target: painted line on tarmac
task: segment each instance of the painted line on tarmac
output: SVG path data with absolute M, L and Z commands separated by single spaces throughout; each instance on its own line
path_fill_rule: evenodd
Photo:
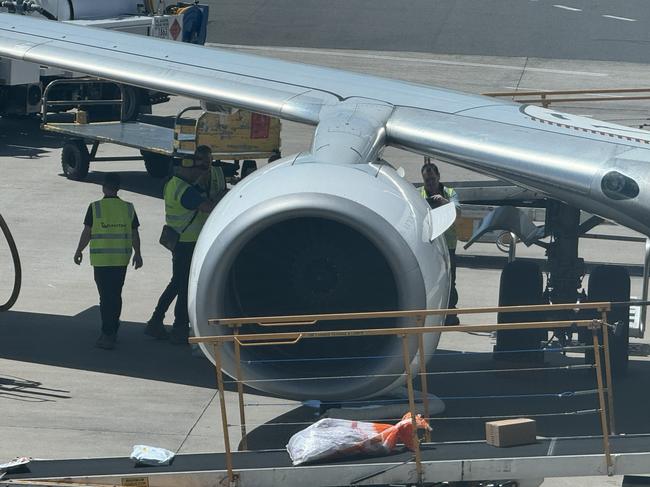
M 553 7 L 565 10 L 571 11 L 582 12 L 582 9 L 578 8 L 561 5 L 555 4 L 557 5 L 553 5 Z
M 606 18 L 610 18 L 610 19 L 626 21 L 631 22 L 635 22 L 638 20 L 630 18 L 622 17 L 611 15 L 602 15 L 602 17 Z
M 549 446 L 547 453 L 547 456 L 553 456 L 555 452 L 557 442 L 557 438 L 553 438 L 550 443 Z
M 219 48 L 245 50 L 276 52 L 282 52 L 304 54 L 316 54 L 326 56 L 358 58 L 429 64 L 448 65 L 470 67 L 475 67 L 521 71 L 524 67 L 520 66 L 454 61 L 420 58 L 416 58 L 370 54 L 302 48 L 277 47 L 238 45 L 215 43 L 206 43 L 205 46 Z M 610 75 L 605 73 L 578 71 L 543 68 L 525 67 L 526 71 L 568 75 L 595 77 L 607 77 Z

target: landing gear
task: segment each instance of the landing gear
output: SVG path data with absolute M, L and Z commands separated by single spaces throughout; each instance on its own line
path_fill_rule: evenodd
M 71 139 L 64 144 L 61 157 L 62 169 L 67 178 L 72 180 L 81 181 L 85 179 L 89 171 L 90 155 L 84 141 L 80 139 Z
M 542 277 L 538 266 L 532 262 L 517 261 L 507 264 L 502 273 L 500 287 L 499 306 L 533 304 L 591 302 L 627 302 L 630 298 L 630 278 L 625 268 L 611 265 L 599 266 L 592 271 L 589 280 L 588 297 L 582 289 L 582 281 L 585 274 L 584 261 L 578 255 L 579 236 L 600 223 L 597 218 L 581 223 L 579 210 L 557 201 L 547 200 L 546 207 L 545 235 L 552 237 L 549 243 L 538 241 L 538 245 L 546 248 L 547 262 L 547 277 L 546 288 L 542 293 Z M 547 339 L 547 330 L 497 331 L 496 359 L 535 361 L 542 359 L 540 344 Z M 619 306 L 612 309 L 608 314 L 609 334 L 610 359 L 613 373 L 620 376 L 626 373 L 628 362 L 629 326 L 629 306 L 623 307 Z M 602 318 L 590 312 L 577 313 L 572 310 L 563 310 L 545 314 L 543 318 L 539 312 L 525 313 L 499 313 L 498 323 L 537 321 L 568 321 L 583 319 Z M 571 343 L 574 333 L 567 329 L 555 330 L 555 335 L 563 346 Z M 577 339 L 588 346 L 592 344 L 591 331 L 581 327 Z M 594 363 L 594 351 L 588 348 L 584 357 L 587 363 Z M 531 352 L 516 352 L 514 351 L 537 350 Z

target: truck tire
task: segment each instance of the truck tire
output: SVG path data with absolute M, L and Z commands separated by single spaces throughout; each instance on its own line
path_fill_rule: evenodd
M 534 305 L 544 304 L 543 291 L 543 279 L 538 265 L 534 262 L 520 261 L 515 261 L 505 265 L 501 275 L 499 295 L 499 306 Z M 540 347 L 540 342 L 546 338 L 547 330 L 532 329 L 528 330 L 497 330 L 494 359 L 517 362 L 538 362 L 543 361 L 543 351 L 537 351 Z M 508 323 L 542 321 L 544 318 L 540 312 L 513 312 L 509 313 L 498 313 L 497 323 Z
M 74 139 L 66 142 L 63 147 L 61 155 L 61 159 L 62 169 L 67 178 L 76 181 L 80 181 L 85 179 L 89 171 L 90 156 L 87 148 L 82 140 Z
M 160 154 L 147 151 L 141 150 L 141 154 L 144 160 L 144 163 L 147 173 L 151 176 L 158 179 L 165 178 L 171 174 L 172 164 L 173 161 L 171 157 Z
M 132 121 L 137 119 L 140 114 L 141 102 L 141 93 L 139 89 L 128 85 L 124 85 L 122 86 L 124 97 L 124 111 L 121 117 L 121 121 Z
M 594 268 L 589 277 L 588 286 L 588 302 L 621 301 L 630 301 L 630 275 L 624 267 L 613 265 L 602 265 Z M 616 376 L 623 376 L 627 373 L 629 358 L 629 306 L 612 308 L 607 317 L 609 324 L 616 324 L 615 328 L 609 328 L 608 333 L 612 374 Z M 585 363 L 594 363 L 594 350 L 587 350 L 585 357 Z M 589 340 L 584 340 L 587 344 L 591 344 L 591 333 L 587 333 Z M 602 345 L 602 336 L 599 341 Z M 595 319 L 601 316 L 594 316 Z
M 240 171 L 241 179 L 243 179 L 249 175 L 253 172 L 257 170 L 257 162 L 254 160 L 244 160 L 242 164 L 241 173 Z
M 129 121 L 136 120 L 140 113 L 141 103 L 141 93 L 139 89 L 128 85 L 122 85 L 123 101 L 124 112 L 122 114 L 119 104 L 101 105 L 94 106 L 90 105 L 82 105 L 82 108 L 88 113 L 89 121 L 94 122 L 119 121 Z M 103 99 L 119 99 L 120 95 L 120 90 L 116 88 L 103 93 Z

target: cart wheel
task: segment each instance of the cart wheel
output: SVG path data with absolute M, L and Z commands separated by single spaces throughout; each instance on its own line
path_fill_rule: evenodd
M 256 170 L 257 170 L 257 162 L 254 160 L 244 160 L 243 163 L 241 170 L 241 179 L 242 179 L 249 175 Z
M 516 261 L 506 264 L 500 277 L 499 306 L 534 305 L 543 303 L 543 279 L 538 265 L 533 262 Z M 540 343 L 547 335 L 546 330 L 532 329 L 528 330 L 497 330 L 496 344 L 494 348 L 495 359 L 520 362 L 543 361 L 543 352 L 535 350 L 540 349 Z M 534 321 L 541 321 L 540 312 L 514 312 L 512 313 L 498 313 L 497 323 L 510 323 Z
M 148 174 L 155 178 L 163 178 L 169 176 L 171 173 L 173 159 L 171 157 L 160 154 L 147 151 L 141 150 L 141 154 L 144 160 L 144 164 Z
M 87 148 L 83 141 L 74 139 L 66 142 L 63 147 L 61 155 L 61 162 L 63 171 L 67 178 L 73 180 L 80 181 L 85 179 L 89 170 L 90 156 Z
M 619 301 L 630 301 L 630 276 L 623 266 L 603 265 L 594 268 L 589 277 L 588 302 Z M 611 366 L 613 374 L 619 376 L 623 375 L 627 372 L 629 359 L 629 306 L 617 307 L 608 312 L 608 323 L 615 325 L 614 329 L 610 328 L 608 336 L 609 342 Z M 594 350 L 587 350 L 585 354 L 585 363 L 594 363 Z M 591 344 L 591 333 L 583 339 L 586 343 Z

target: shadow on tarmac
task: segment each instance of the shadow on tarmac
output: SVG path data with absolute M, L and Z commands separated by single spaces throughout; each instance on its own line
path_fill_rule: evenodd
M 0 376 L 0 398 L 22 402 L 52 402 L 58 399 L 70 399 L 69 391 L 47 388 L 40 382 L 30 380 L 12 376 Z
M 117 171 L 121 178 L 121 190 L 135 193 L 155 198 L 162 199 L 163 195 L 163 189 L 166 179 L 157 179 L 152 177 L 145 171 L 143 166 L 142 171 Z M 101 186 L 105 176 L 108 172 L 91 170 L 95 163 L 91 163 L 91 169 L 85 181 L 71 181 L 71 183 L 80 184 L 87 183 Z M 106 163 L 99 162 L 95 164 L 110 164 L 110 162 Z M 133 161 L 133 164 L 138 164 L 138 161 Z M 62 173 L 61 177 L 65 177 Z
M 35 363 L 60 367 L 161 381 L 215 389 L 216 383 L 213 365 L 206 358 L 193 356 L 189 346 L 172 346 L 168 341 L 157 341 L 143 334 L 144 326 L 139 323 L 123 322 L 119 332 L 116 350 L 107 351 L 95 348 L 94 344 L 99 334 L 101 321 L 98 306 L 94 306 L 75 316 L 68 316 L 12 311 L 1 314 L 2 322 L 0 329 L 0 358 Z M 5 390 L 3 382 L 6 378 L 0 375 L 0 397 Z M 28 378 L 22 381 L 28 383 Z
M 485 422 L 507 416 L 535 418 L 537 422 L 537 435 L 543 437 L 601 435 L 598 397 L 594 370 L 590 368 L 571 369 L 565 367 L 583 365 L 582 355 L 565 356 L 557 352 L 546 352 L 543 369 L 534 371 L 520 369 L 543 367 L 539 364 L 511 363 L 494 360 L 491 353 L 466 353 L 439 349 L 428 368 L 428 389 L 445 402 L 447 411 L 431 419 L 434 441 L 485 440 Z M 144 336 L 142 324 L 125 322 L 120 329 L 118 345 L 112 352 L 93 348 L 99 331 L 99 311 L 96 305 L 73 317 L 24 312 L 3 312 L 0 330 L 0 357 L 6 359 L 216 389 L 214 366 L 203 357 L 193 357 L 189 347 L 178 347 Z M 632 357 L 627 375 L 614 383 L 616 434 L 650 433 L 650 416 L 647 412 L 647 405 L 650 401 L 650 362 Z M 249 449 L 282 448 L 293 434 L 318 419 L 317 410 L 307 407 L 298 407 L 272 419 L 262 426 L 250 428 L 247 437 Z M 66 400 L 69 392 L 48 389 L 46 385 L 24 378 L 0 376 L 0 396 L 21 401 L 49 401 Z M 408 404 L 403 404 L 403 412 L 408 411 Z
M 0 118 L 0 157 L 12 157 L 26 159 L 32 159 L 39 158 L 51 151 L 47 149 L 56 149 L 61 147 L 63 142 L 63 137 L 52 133 L 45 132 L 40 129 L 40 119 L 34 118 L 23 118 L 11 119 Z
M 38 159 L 49 153 L 53 149 L 58 150 L 62 147 L 66 137 L 61 135 L 41 130 L 39 118 L 0 118 L 0 157 L 12 157 L 20 159 Z M 140 171 L 120 171 L 123 190 L 161 199 L 165 179 L 156 179 L 148 175 L 142 161 L 133 161 L 134 167 L 140 167 Z M 106 164 L 110 166 L 111 162 L 91 162 L 90 171 L 85 181 L 70 181 L 70 184 L 80 184 L 87 183 L 101 185 L 106 171 L 97 171 L 93 170 L 97 165 Z M 61 172 L 60 177 L 66 177 Z

